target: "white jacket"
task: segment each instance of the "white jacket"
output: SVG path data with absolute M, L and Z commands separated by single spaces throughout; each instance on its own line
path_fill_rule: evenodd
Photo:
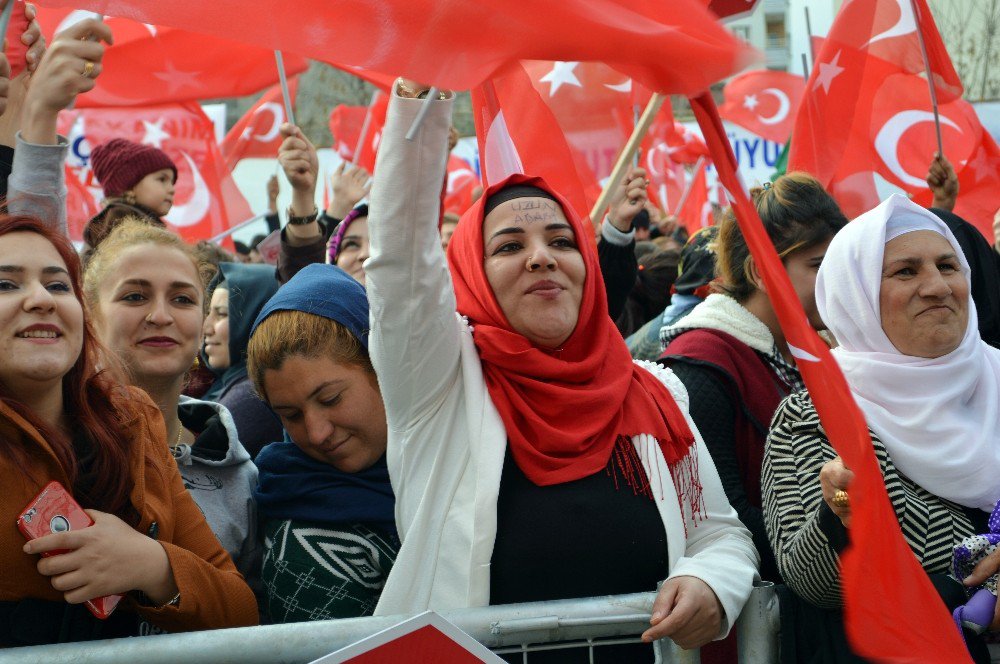
M 378 376 L 388 420 L 388 465 L 396 500 L 396 524 L 403 543 L 374 613 L 382 615 L 489 605 L 491 559 L 497 527 L 497 500 L 507 440 L 504 425 L 489 395 L 470 326 L 455 313 L 456 302 L 437 227 L 452 100 L 435 100 L 416 139 L 408 141 L 403 138 L 424 101 L 393 97 L 384 128 L 370 200 L 369 227 L 371 254 L 365 266 L 371 313 L 370 354 Z M 669 566 L 664 577 L 693 576 L 705 581 L 715 592 L 727 613 L 719 636 L 725 636 L 752 589 L 758 557 L 749 535 L 728 503 L 712 461 L 692 420 L 686 417 L 697 441 L 698 465 L 707 515 L 695 525 L 690 514 L 682 516 L 668 467 L 653 437 L 643 435 L 632 438 L 647 473 L 664 492 L 655 498 L 667 535 Z M 688 394 L 670 370 L 643 363 L 668 386 L 686 415 Z

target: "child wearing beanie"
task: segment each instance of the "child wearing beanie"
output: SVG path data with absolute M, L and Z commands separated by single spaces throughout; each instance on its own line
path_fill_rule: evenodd
M 177 174 L 176 166 L 166 153 L 155 147 L 137 143 L 120 138 L 115 138 L 94 148 L 90 160 L 94 175 L 102 187 L 105 196 L 104 207 L 85 227 L 83 235 L 85 246 L 83 257 L 85 261 L 100 242 L 125 218 L 136 218 L 155 225 L 166 226 L 162 217 L 169 213 L 172 204 Z

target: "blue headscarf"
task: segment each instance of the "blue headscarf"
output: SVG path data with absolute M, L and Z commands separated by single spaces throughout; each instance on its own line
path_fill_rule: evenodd
M 224 262 L 219 264 L 219 271 L 208 288 L 211 294 L 221 283 L 228 292 L 229 341 L 228 345 L 230 364 L 225 370 L 212 369 L 203 348 L 200 354 L 203 363 L 216 374 L 217 379 L 202 398 L 211 401 L 218 400 L 224 391 L 237 381 L 247 377 L 246 352 L 251 330 L 250 323 L 256 319 L 261 308 L 276 292 L 279 286 L 272 265 L 250 265 Z
M 266 446 L 255 460 L 259 471 L 259 483 L 254 495 L 260 513 L 267 518 L 294 519 L 330 524 L 364 523 L 395 535 L 394 498 L 384 455 L 370 468 L 354 473 L 346 473 L 308 456 L 294 442 L 284 441 Z M 253 325 L 250 336 L 267 317 L 279 311 L 299 311 L 333 320 L 347 328 L 367 350 L 369 325 L 368 302 L 364 288 L 341 269 L 328 264 L 311 264 L 301 270 L 266 303 Z

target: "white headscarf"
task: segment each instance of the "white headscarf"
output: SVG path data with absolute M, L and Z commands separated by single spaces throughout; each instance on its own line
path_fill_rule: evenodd
M 946 225 L 932 213 L 900 195 L 895 195 L 855 220 L 837 234 L 826 253 L 817 278 L 816 297 L 819 313 L 841 345 L 833 352 L 868 423 L 887 448 L 897 469 L 933 495 L 990 512 L 1000 497 L 1000 352 L 984 343 L 978 334 L 976 309 L 970 294 L 968 298 L 968 326 L 960 346 L 945 356 L 931 359 L 904 355 L 895 348 L 882 329 L 879 303 L 885 243 L 905 233 L 929 229 L 945 237 L 957 254 L 967 281 L 971 270 L 956 239 Z

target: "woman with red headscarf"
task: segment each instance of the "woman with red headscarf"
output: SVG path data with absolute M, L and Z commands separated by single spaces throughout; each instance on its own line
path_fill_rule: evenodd
M 371 257 L 365 264 L 372 319 L 370 353 L 383 390 L 389 433 L 387 458 L 396 498 L 396 517 L 403 545 L 375 612 L 383 614 L 647 591 L 666 579 L 654 605 L 646 642 L 667 635 L 684 647 L 695 647 L 726 635 L 740 611 L 755 579 L 757 556 L 747 532 L 727 502 L 710 457 L 686 411 L 686 392 L 668 369 L 634 362 L 609 315 L 596 252 L 587 226 L 541 178 L 515 175 L 489 188 L 459 222 L 445 258 L 436 229 L 452 101 L 403 99 L 414 91 L 401 82 L 390 106 L 371 195 L 370 218 Z M 414 141 L 403 138 L 423 103 L 432 105 Z

